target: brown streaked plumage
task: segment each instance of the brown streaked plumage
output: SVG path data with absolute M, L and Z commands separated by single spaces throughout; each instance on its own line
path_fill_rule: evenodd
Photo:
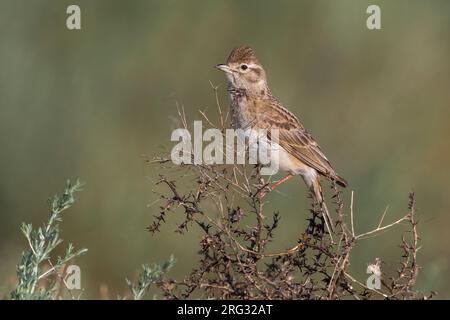
M 260 64 L 257 58 L 253 49 L 247 46 L 241 46 L 236 48 L 230 53 L 230 54 L 227 60 L 228 64 L 232 63 L 253 62 Z
M 232 120 L 234 128 L 249 128 L 270 129 L 275 128 L 279 130 L 279 143 L 281 147 L 280 160 L 280 169 L 289 173 L 287 177 L 274 184 L 273 189 L 294 175 L 301 175 L 306 183 L 313 193 L 317 202 L 321 205 L 325 220 L 331 234 L 333 224 L 324 200 L 320 182 L 320 174 L 334 181 L 343 187 L 347 187 L 347 182 L 337 174 L 317 143 L 300 122 L 297 117 L 283 106 L 272 94 L 267 84 L 266 73 L 257 58 L 253 49 L 247 46 L 241 46 L 232 50 L 225 64 L 216 65 L 219 69 L 225 72 L 228 82 L 228 90 L 231 102 Z

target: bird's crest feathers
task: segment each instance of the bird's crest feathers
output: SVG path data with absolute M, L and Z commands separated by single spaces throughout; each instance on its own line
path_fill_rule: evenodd
M 256 56 L 254 51 L 251 47 L 247 46 L 239 46 L 232 50 L 227 60 L 228 64 L 229 63 L 251 62 L 259 64 L 259 62 Z

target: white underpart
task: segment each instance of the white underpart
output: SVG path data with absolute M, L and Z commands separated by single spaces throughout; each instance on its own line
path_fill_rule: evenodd
M 311 167 L 305 166 L 299 166 L 297 162 L 292 161 L 292 156 L 276 142 L 267 140 L 267 130 L 263 130 L 255 128 L 248 128 L 244 130 L 237 130 L 237 136 L 240 141 L 245 141 L 245 137 L 248 137 L 248 148 L 246 148 L 249 156 L 249 163 L 254 164 L 258 163 L 271 168 L 273 172 L 267 174 L 270 175 L 276 174 L 279 170 L 294 175 L 301 175 L 308 187 L 312 188 L 312 184 L 317 177 L 317 171 Z

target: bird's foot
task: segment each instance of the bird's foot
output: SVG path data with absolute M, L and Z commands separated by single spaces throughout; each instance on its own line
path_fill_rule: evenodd
M 266 195 L 275 189 L 283 183 L 287 181 L 294 176 L 292 174 L 288 174 L 287 176 L 275 182 L 270 186 L 266 186 L 261 189 L 259 193 L 259 198 L 261 199 Z

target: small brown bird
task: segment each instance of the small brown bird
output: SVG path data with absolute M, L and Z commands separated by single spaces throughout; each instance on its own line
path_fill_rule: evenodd
M 278 129 L 279 135 L 279 168 L 289 174 L 271 186 L 272 190 L 295 175 L 301 175 L 312 192 L 317 203 L 321 206 L 326 226 L 331 235 L 333 228 L 332 220 L 325 203 L 319 175 L 327 177 L 343 187 L 347 187 L 347 182 L 337 174 L 312 136 L 308 133 L 295 115 L 289 111 L 272 95 L 267 82 L 266 73 L 256 56 L 254 50 L 247 46 L 241 46 L 234 49 L 229 56 L 226 64 L 220 64 L 215 67 L 224 71 L 228 82 L 228 91 L 231 102 L 232 121 L 234 129 L 246 129 L 250 126 L 254 129 Z

